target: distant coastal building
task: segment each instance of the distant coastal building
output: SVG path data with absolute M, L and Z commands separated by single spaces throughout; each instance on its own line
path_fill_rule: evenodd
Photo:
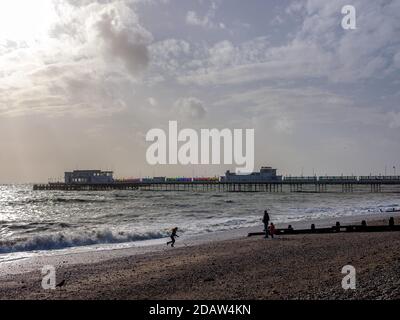
M 252 183 L 275 182 L 282 182 L 282 176 L 277 176 L 277 169 L 273 169 L 272 167 L 262 167 L 259 172 L 254 172 L 250 174 L 240 174 L 232 173 L 228 170 L 225 175 L 226 176 L 221 177 L 221 182 L 241 182 Z
M 90 170 L 76 170 L 72 172 L 65 172 L 65 183 L 68 184 L 105 184 L 114 183 L 113 173 L 112 171 Z

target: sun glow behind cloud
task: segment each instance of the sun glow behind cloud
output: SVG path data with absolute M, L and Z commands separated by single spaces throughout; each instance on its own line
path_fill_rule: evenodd
M 31 43 L 40 39 L 47 35 L 50 27 L 57 17 L 52 0 L 42 0 L 38 1 L 26 0 L 0 0 L 0 41 L 10 41 Z

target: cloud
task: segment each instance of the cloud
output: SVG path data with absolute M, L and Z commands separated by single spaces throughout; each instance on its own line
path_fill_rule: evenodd
M 293 121 L 292 121 L 286 117 L 282 117 L 277 119 L 274 127 L 279 133 L 288 133 L 288 134 L 293 132 L 293 125 L 294 127 Z
M 296 18 L 301 17 L 302 21 L 298 31 L 286 37 L 285 43 L 280 45 L 272 45 L 267 38 L 263 38 L 264 44 L 260 46 L 260 39 L 248 41 L 246 47 L 242 44 L 234 45 L 228 41 L 221 42 L 210 49 L 199 68 L 189 70 L 179 78 L 179 82 L 202 85 L 215 84 L 235 84 L 274 79 L 278 80 L 319 79 L 332 83 L 352 83 L 373 79 L 380 79 L 398 70 L 399 60 L 398 53 L 400 49 L 399 31 L 400 5 L 395 1 L 388 2 L 383 0 L 370 2 L 356 1 L 352 4 L 357 8 L 357 22 L 358 26 L 356 30 L 344 30 L 339 26 L 342 18 L 341 8 L 346 2 L 341 0 L 327 3 L 311 0 L 294 2 L 287 9 L 288 16 L 284 19 L 290 19 L 296 12 Z
M 211 25 L 207 16 L 202 19 L 198 17 L 197 13 L 193 11 L 189 11 L 187 14 L 186 18 L 186 22 L 190 25 L 199 26 L 208 27 Z
M 155 98 L 151 97 L 149 97 L 148 100 L 149 104 L 154 107 L 158 106 L 158 102 Z
M 149 48 L 150 52 L 151 62 L 151 68 L 157 73 L 163 72 L 174 76 L 178 76 L 180 72 L 183 72 L 186 63 L 193 62 L 193 60 L 191 44 L 185 40 L 175 39 L 167 39 L 152 43 Z
M 290 15 L 296 14 L 300 12 L 304 9 L 305 5 L 305 2 L 301 0 L 294 0 L 296 1 L 292 1 L 288 7 L 286 7 L 285 12 Z
M 31 85 L 25 86 L 17 87 L 4 93 L 0 91 L 0 105 L 5 107 L 0 111 L 1 115 L 16 116 L 25 115 L 34 113 L 43 115 L 49 117 L 58 117 L 69 115 L 76 117 L 103 117 L 125 110 L 127 104 L 122 95 L 117 94 L 124 82 L 124 79 L 114 79 L 110 76 L 100 77 L 95 73 L 92 72 L 90 67 L 86 68 L 82 65 L 65 64 L 60 64 L 43 67 L 28 75 Z
M 186 98 L 181 98 L 176 101 L 174 105 L 173 112 L 182 118 L 195 120 L 204 118 L 206 114 L 206 110 L 205 109 L 202 101 L 196 98 L 192 97 L 184 97 Z
M 393 129 L 396 129 L 400 128 L 400 112 L 391 112 L 388 114 L 389 120 L 389 127 Z
M 396 53 L 393 58 L 393 63 L 395 67 L 395 68 L 400 69 L 400 51 Z
M 230 65 L 235 62 L 236 56 L 236 50 L 237 50 L 230 41 L 226 40 L 215 44 L 214 46 L 209 49 L 210 63 L 211 64 L 215 66 L 225 66 Z
M 200 85 L 219 84 L 237 84 L 264 80 L 295 79 L 314 78 L 323 77 L 329 74 L 331 64 L 333 57 L 317 45 L 300 41 L 294 41 L 287 46 L 271 48 L 267 51 L 262 50 L 269 44 L 258 45 L 257 40 L 245 46 L 232 47 L 226 46 L 223 51 L 211 49 L 208 59 L 203 67 L 196 70 L 190 71 L 178 80 L 182 83 L 192 83 Z
M 186 17 L 186 22 L 188 25 L 197 26 L 209 29 L 219 28 L 220 29 L 224 29 L 226 28 L 225 24 L 221 22 L 217 23 L 213 21 L 215 17 L 218 6 L 215 2 L 212 2 L 210 7 L 208 11 L 205 16 L 201 17 L 194 11 L 188 11 Z
M 143 78 L 150 62 L 149 46 L 152 40 L 152 34 L 142 27 L 131 1 L 92 1 L 54 0 L 55 11 L 58 16 L 57 22 L 49 27 L 49 36 L 32 44 L 23 45 L 8 41 L 4 50 L 0 45 L 0 89 L 0 113 L 4 116 L 12 116 L 36 113 L 52 117 L 66 115 L 100 117 L 123 111 L 132 102 L 134 90 L 131 86 Z
M 283 24 L 284 23 L 284 19 L 279 15 L 277 15 L 271 20 L 270 25 L 273 26 L 278 26 Z
M 106 52 L 107 56 L 111 60 L 115 57 L 119 59 L 123 62 L 130 74 L 136 76 L 147 68 L 149 61 L 149 53 L 148 46 L 152 40 L 151 34 L 136 22 L 135 23 L 136 17 L 132 12 L 130 20 L 127 26 L 115 9 L 110 9 L 112 10 L 102 11 L 100 20 L 95 25 Z
M 261 127 L 265 126 L 272 127 L 279 132 L 291 133 L 296 127 L 302 132 L 307 131 L 311 128 L 313 131 L 317 127 L 330 127 L 367 128 L 373 126 L 385 126 L 387 123 L 387 117 L 383 110 L 378 110 L 372 107 L 361 105 L 349 97 L 327 90 L 320 89 L 312 87 L 298 87 L 294 88 L 276 87 L 265 87 L 258 89 L 246 90 L 225 96 L 218 101 L 214 103 L 214 107 L 218 109 L 221 114 L 229 112 L 231 115 L 230 120 L 235 118 L 239 121 L 254 121 L 246 125 L 255 125 L 254 123 L 259 123 Z

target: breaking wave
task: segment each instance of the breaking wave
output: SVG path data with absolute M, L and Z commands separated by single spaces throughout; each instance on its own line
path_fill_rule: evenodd
M 57 250 L 67 248 L 93 245 L 100 244 L 113 244 L 165 238 L 168 235 L 164 232 L 149 232 L 145 233 L 115 232 L 108 230 L 98 230 L 100 231 L 87 232 L 83 232 L 79 234 L 58 232 L 60 233 L 39 235 L 29 238 L 22 238 L 10 241 L 0 241 L 0 254 L 19 252 L 50 250 Z

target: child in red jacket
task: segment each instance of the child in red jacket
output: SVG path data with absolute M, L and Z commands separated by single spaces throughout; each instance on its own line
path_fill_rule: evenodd
M 271 221 L 269 228 L 269 232 L 272 238 L 274 238 L 274 234 L 276 233 L 276 230 L 274 225 Z

